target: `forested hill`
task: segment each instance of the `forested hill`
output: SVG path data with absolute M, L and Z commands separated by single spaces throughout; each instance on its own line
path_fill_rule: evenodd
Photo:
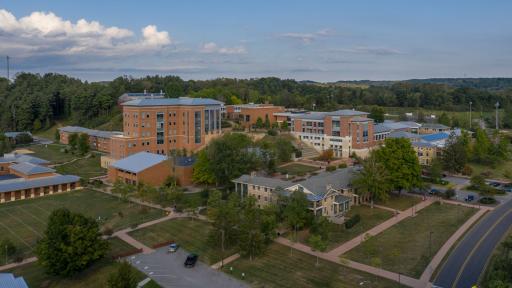
M 487 90 L 492 91 L 499 91 L 512 88 L 512 78 L 503 78 L 497 77 L 495 78 L 440 78 L 418 79 L 414 79 L 399 81 L 374 81 L 368 80 L 346 81 L 338 81 L 330 84 L 344 86 L 391 86 L 396 83 L 400 82 L 404 82 L 412 84 L 439 84 L 446 85 L 458 88 L 470 88 Z
M 452 85 L 431 83 L 416 83 L 412 81 L 397 82 L 386 86 L 372 85 L 365 87 L 334 85 L 330 84 L 304 83 L 293 80 L 284 80 L 272 77 L 253 79 L 229 79 L 223 78 L 204 81 L 189 80 L 185 81 L 175 76 L 151 76 L 140 78 L 119 77 L 111 81 L 92 83 L 86 82 L 63 75 L 55 74 L 42 75 L 27 73 L 19 73 L 11 84 L 4 78 L 0 78 L 0 130 L 35 130 L 46 129 L 58 121 L 89 127 L 96 127 L 110 120 L 120 112 L 117 103 L 118 96 L 126 92 L 158 92 L 162 90 L 170 97 L 186 96 L 215 98 L 228 104 L 253 102 L 258 103 L 268 102 L 289 107 L 312 109 L 314 103 L 317 110 L 333 110 L 341 107 L 350 108 L 372 105 L 396 107 L 419 107 L 458 111 L 466 111 L 468 103 L 472 100 L 475 111 L 492 110 L 498 100 L 504 108 L 511 107 L 512 89 L 497 91 L 467 87 L 456 87 Z

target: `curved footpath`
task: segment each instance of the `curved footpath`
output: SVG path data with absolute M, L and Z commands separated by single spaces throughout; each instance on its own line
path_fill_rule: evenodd
M 483 219 L 474 226 L 460 242 L 447 259 L 434 281 L 435 286 L 446 288 L 459 287 L 463 288 L 471 287 L 477 283 L 479 278 L 484 272 L 487 263 L 494 249 L 505 234 L 512 226 L 512 200 L 509 200 L 488 213 Z

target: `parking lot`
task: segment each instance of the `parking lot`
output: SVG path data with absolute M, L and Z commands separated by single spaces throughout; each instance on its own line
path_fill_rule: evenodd
M 150 254 L 139 254 L 127 258 L 132 264 L 136 268 L 143 272 L 163 287 L 217 287 L 221 288 L 240 287 L 249 287 L 244 283 L 239 281 L 222 272 L 213 269 L 198 260 L 194 268 L 184 268 L 184 261 L 189 253 L 181 249 L 174 253 L 167 253 L 167 247 L 163 247 Z

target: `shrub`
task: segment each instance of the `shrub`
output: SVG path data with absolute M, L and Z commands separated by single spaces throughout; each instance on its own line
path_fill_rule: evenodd
M 297 174 L 297 176 L 304 176 L 307 174 L 303 171 L 299 171 Z
M 468 165 L 466 164 L 462 170 L 462 174 L 467 176 L 471 176 L 471 175 L 473 172 L 472 168 Z
M 336 166 L 330 165 L 332 166 L 328 166 L 326 167 L 326 171 L 331 172 L 336 170 L 338 168 Z
M 346 222 L 345 220 L 345 227 L 346 229 L 350 229 L 356 225 L 356 224 L 360 222 L 361 218 L 359 214 L 357 214 L 347 220 Z
M 497 202 L 495 198 L 493 197 L 483 197 L 479 199 L 479 202 L 482 204 L 495 204 Z
M 343 168 L 347 168 L 347 163 L 342 163 L 338 165 L 338 168 L 343 169 Z
M 296 150 L 295 153 L 295 157 L 298 158 L 302 157 L 302 151 L 300 150 Z
M 102 234 L 107 236 L 111 236 L 112 235 L 114 231 L 113 231 L 112 227 L 108 226 L 107 226 L 103 228 Z
M 451 189 L 447 189 L 444 194 L 444 196 L 446 199 L 450 199 L 454 197 L 455 195 L 456 194 L 454 189 L 450 188 Z
M 270 136 L 277 136 L 278 133 L 277 132 L 275 129 L 271 129 L 267 131 L 267 134 Z

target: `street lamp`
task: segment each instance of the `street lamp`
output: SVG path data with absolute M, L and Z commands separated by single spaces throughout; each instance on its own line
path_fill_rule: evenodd
M 470 101 L 469 104 L 469 129 L 471 129 L 472 123 L 472 101 Z
M 500 102 L 496 102 L 495 106 L 496 108 L 496 130 L 498 130 L 498 109 L 500 104 L 498 103 Z

